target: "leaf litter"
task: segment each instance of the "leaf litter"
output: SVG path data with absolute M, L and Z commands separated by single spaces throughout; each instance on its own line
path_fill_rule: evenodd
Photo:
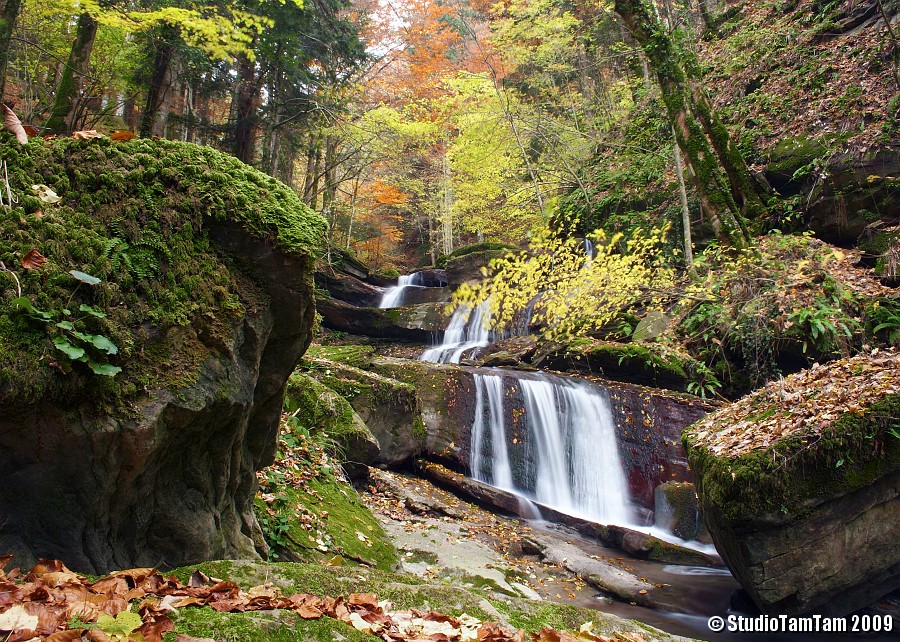
M 751 451 L 769 448 L 780 439 L 794 435 L 819 436 L 835 421 L 847 413 L 862 415 L 874 403 L 889 395 L 900 393 L 900 354 L 894 349 L 885 350 L 875 349 L 870 352 L 830 362 L 826 365 L 814 364 L 811 368 L 770 383 L 763 388 L 704 418 L 690 429 L 695 445 L 706 448 L 716 456 L 735 458 Z
M 169 614 L 183 608 L 208 606 L 219 612 L 241 612 L 279 609 L 292 611 L 302 618 L 312 620 L 328 617 L 341 621 L 362 632 L 378 636 L 387 642 L 425 641 L 434 642 L 524 642 L 526 634 L 523 630 L 512 631 L 496 622 L 484 622 L 465 614 L 456 617 L 418 610 L 394 611 L 390 602 L 380 601 L 373 593 L 355 593 L 333 597 L 299 593 L 284 597 L 276 586 L 267 584 L 243 590 L 233 582 L 215 579 L 196 570 L 185 585 L 174 576 L 165 577 L 154 568 L 137 568 L 116 572 L 93 582 L 71 571 L 59 560 L 41 560 L 24 576 L 19 569 L 3 572 L 13 556 L 0 557 L 0 633 L 4 642 L 59 642 L 125 640 L 163 641 L 164 634 L 174 631 L 175 625 Z M 577 632 L 568 633 L 546 628 L 530 635 L 532 642 L 611 642 L 616 639 L 644 642 L 642 634 L 629 633 L 627 637 L 611 638 L 594 634 L 589 622 Z M 178 639 L 187 642 L 198 639 L 179 634 Z M 130 611 L 136 605 L 137 613 Z

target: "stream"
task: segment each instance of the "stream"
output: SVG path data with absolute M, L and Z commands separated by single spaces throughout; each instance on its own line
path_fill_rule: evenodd
M 626 527 L 708 554 L 716 554 L 711 544 L 679 539 L 662 528 L 665 506 L 639 507 L 630 497 L 610 401 L 603 388 L 586 381 L 546 373 L 493 368 L 471 368 L 475 393 L 469 462 L 470 478 L 516 495 L 526 507 L 521 513 L 532 517 L 526 524 L 536 533 L 575 546 L 589 558 L 608 561 L 657 586 L 652 592 L 655 609 L 608 597 L 589 585 L 567 593 L 570 603 L 635 619 L 675 634 L 716 641 L 754 640 L 803 642 L 823 638 L 818 635 L 729 632 L 712 633 L 707 626 L 708 617 L 730 615 L 730 597 L 740 586 L 727 569 L 676 565 L 631 558 L 618 549 L 607 548 L 565 527 L 541 520 L 538 504 L 594 523 Z M 423 361 L 457 364 L 476 355 L 499 337 L 485 327 L 491 316 L 487 301 L 473 310 L 461 307 L 455 311 L 440 342 L 426 349 L 419 358 Z M 418 286 L 413 274 L 385 293 L 381 308 L 402 305 L 404 289 Z M 527 334 L 527 321 L 515 330 L 512 334 Z M 866 640 L 891 639 L 872 636 Z M 649 516 L 656 513 L 656 524 Z

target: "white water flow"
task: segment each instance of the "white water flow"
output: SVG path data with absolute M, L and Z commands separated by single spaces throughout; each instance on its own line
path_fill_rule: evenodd
M 602 392 L 585 384 L 547 375 L 531 374 L 526 378 L 516 377 L 524 412 L 519 421 L 525 423 L 515 431 L 516 441 L 508 442 L 504 417 L 502 376 L 476 373 L 476 404 L 470 461 L 475 478 L 565 513 L 600 523 L 629 525 L 634 522 L 623 469 L 619 458 L 613 420 L 608 401 Z M 509 484 L 498 480 L 509 474 Z
M 424 287 L 422 275 L 419 271 L 408 275 L 399 276 L 398 285 L 390 287 L 384 291 L 378 307 L 383 309 L 403 306 L 404 296 L 411 288 L 419 288 Z
M 425 350 L 419 360 L 437 363 L 459 363 L 465 353 L 487 346 L 491 341 L 492 337 L 487 325 L 490 319 L 489 302 L 485 301 L 472 311 L 465 306 L 461 306 L 456 309 L 446 330 L 441 344 L 432 348 Z

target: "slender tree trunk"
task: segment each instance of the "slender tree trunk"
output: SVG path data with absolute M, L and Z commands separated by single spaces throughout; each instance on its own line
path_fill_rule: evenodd
M 674 147 L 674 156 L 677 176 L 679 184 L 679 190 L 682 213 L 683 234 L 684 244 L 685 261 L 686 265 L 689 270 L 693 270 L 693 256 L 690 214 L 682 162 L 679 146 L 676 144 Z
M 176 46 L 175 41 L 177 34 L 174 28 L 166 26 L 159 29 L 157 34 L 152 39 L 155 50 L 152 73 L 150 79 L 145 107 L 142 116 L 140 128 L 140 136 L 147 137 L 154 135 L 163 136 L 165 132 L 165 124 L 168 114 L 164 114 L 163 119 L 159 116 L 161 109 L 170 97 L 172 86 L 171 69 Z
M 632 35 L 645 52 L 647 59 L 657 78 L 678 145 L 693 169 L 699 197 L 710 218 L 714 232 L 720 241 L 738 247 L 746 246 L 749 239 L 743 213 L 755 215 L 762 211 L 760 198 L 751 187 L 747 166 L 738 150 L 732 145 L 727 131 L 715 115 L 709 102 L 703 93 L 693 67 L 693 61 L 686 60 L 687 54 L 678 50 L 667 31 L 650 13 L 642 0 L 616 0 L 615 9 Z
M 233 154 L 240 160 L 251 165 L 255 157 L 256 149 L 256 136 L 259 125 L 258 110 L 261 90 L 260 76 L 257 72 L 256 64 L 245 55 L 238 57 L 237 69 L 238 75 L 233 98 L 234 135 L 233 144 Z
M 22 0 L 0 0 L 3 3 L 0 6 L 0 102 L 3 101 L 8 64 L 10 57 L 12 35 L 21 9 Z
M 79 17 L 75 38 L 67 64 L 64 68 L 50 117 L 45 126 L 52 132 L 58 134 L 71 132 L 75 124 L 75 116 L 78 110 L 78 104 L 83 92 L 85 76 L 89 67 L 90 58 L 98 27 L 98 23 L 89 14 L 85 13 Z
M 339 140 L 336 136 L 328 135 L 325 141 L 324 168 L 324 182 L 322 204 L 322 210 L 330 213 L 334 202 L 337 189 L 337 166 L 336 159 Z

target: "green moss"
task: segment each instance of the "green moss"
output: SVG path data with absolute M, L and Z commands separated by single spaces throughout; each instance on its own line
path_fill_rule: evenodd
M 717 457 L 705 448 L 694 446 L 690 427 L 681 435 L 691 468 L 694 472 L 702 505 L 713 506 L 730 522 L 750 521 L 755 516 L 783 513 L 795 517 L 801 516 L 821 499 L 853 492 L 900 468 L 900 439 L 896 436 L 900 407 L 900 395 L 890 395 L 868 408 L 864 414 L 845 414 L 828 426 L 821 436 L 795 435 L 780 440 L 768 448 L 749 452 L 735 458 Z M 762 408 L 758 416 L 764 416 L 769 408 Z
M 323 243 L 324 221 L 300 202 L 290 188 L 220 152 L 190 144 L 169 141 L 35 140 L 22 147 L 7 134 L 0 135 L 0 152 L 9 165 L 10 185 L 22 206 L 0 211 L 0 259 L 19 278 L 23 296 L 58 321 L 71 317 L 79 332 L 105 335 L 118 346 L 118 353 L 109 360 L 124 371 L 113 379 L 94 375 L 79 363 L 71 364 L 50 342 L 59 331 L 55 325 L 34 320 L 9 304 L 18 294 L 14 279 L 7 272 L 0 279 L 0 398 L 5 403 L 30 402 L 42 397 L 57 403 L 89 401 L 95 410 L 100 403 L 120 402 L 153 386 L 181 386 L 197 376 L 197 365 L 232 335 L 232 326 L 247 308 L 255 308 L 264 298 L 258 287 L 245 274 L 245 269 L 209 240 L 210 222 L 233 223 L 291 253 L 313 258 Z M 63 200 L 57 205 L 37 203 L 31 185 L 48 184 Z M 36 270 L 21 269 L 21 257 L 33 247 L 48 259 L 46 265 Z M 92 287 L 70 277 L 69 270 L 79 270 L 102 279 Z M 82 303 L 103 310 L 105 318 L 63 312 L 77 310 Z
M 244 589 L 271 582 L 286 596 L 300 591 L 322 596 L 346 595 L 355 592 L 373 592 L 382 600 L 390 600 L 395 610 L 419 609 L 426 612 L 433 610 L 455 616 L 465 613 L 484 621 L 497 621 L 497 615 L 514 627 L 534 633 L 547 626 L 562 630 L 576 630 L 587 621 L 593 621 L 595 633 L 610 636 L 629 631 L 649 631 L 654 639 L 669 640 L 670 636 L 638 622 L 622 620 L 594 610 L 508 597 L 498 599 L 489 593 L 443 584 L 426 584 L 419 578 L 407 574 L 391 573 L 366 568 L 342 569 L 310 564 L 219 561 L 178 569 L 174 573 L 184 582 L 196 568 L 210 576 L 235 581 Z M 377 639 L 360 633 L 330 618 L 311 621 L 297 621 L 289 614 L 281 612 L 252 612 L 240 614 L 219 614 L 206 607 L 201 609 L 183 608 L 174 617 L 177 633 L 245 642 L 280 642 L 288 640 L 310 640 L 333 642 L 333 633 L 338 633 L 352 642 Z
M 398 560 L 396 551 L 376 519 L 362 504 L 355 490 L 347 483 L 339 480 L 331 474 L 322 474 L 305 482 L 302 489 L 285 486 L 274 486 L 276 493 L 288 509 L 286 513 L 288 521 L 286 548 L 298 559 L 313 562 L 319 562 L 332 559 L 336 555 L 341 555 L 349 564 L 366 563 L 382 570 L 389 570 L 397 564 Z M 257 513 L 264 507 L 257 503 Z M 261 523 L 267 518 L 262 515 Z
M 370 364 L 372 356 L 374 352 L 374 347 L 367 345 L 343 345 L 335 346 L 312 345 L 308 348 L 305 358 L 321 359 L 340 363 L 359 368 L 365 368 Z

